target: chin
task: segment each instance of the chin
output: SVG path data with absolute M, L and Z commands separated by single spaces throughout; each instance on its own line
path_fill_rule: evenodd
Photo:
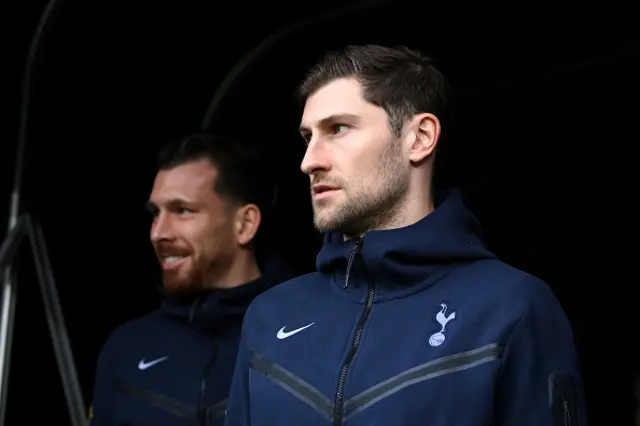
M 203 293 L 202 292 L 202 287 L 199 283 L 200 281 L 191 276 L 180 276 L 172 274 L 165 274 L 163 277 L 163 289 L 166 295 L 180 298 L 185 297 L 189 297 Z
M 326 208 L 322 209 L 323 208 L 318 208 L 314 205 L 313 214 L 313 220 L 315 228 L 324 228 L 329 222 L 329 215 Z
M 352 236 L 364 233 L 367 229 L 363 226 L 367 221 L 363 219 L 342 217 L 337 215 L 318 215 L 314 217 L 314 223 L 316 230 L 323 233 L 332 232 L 339 232 L 347 236 Z
M 324 233 L 327 232 L 332 232 L 338 230 L 338 224 L 331 218 L 317 216 L 314 220 L 314 225 L 317 231 Z

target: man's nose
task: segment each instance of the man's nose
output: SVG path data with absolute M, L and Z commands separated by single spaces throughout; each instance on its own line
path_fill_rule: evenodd
M 151 227 L 151 231 L 150 235 L 152 243 L 157 243 L 161 241 L 169 241 L 173 239 L 173 235 L 170 218 L 164 212 L 159 214 L 155 217 Z
M 312 139 L 308 145 L 303 159 L 301 165 L 301 171 L 307 175 L 311 175 L 318 172 L 328 172 L 331 168 L 331 163 L 326 151 L 321 140 L 317 139 Z

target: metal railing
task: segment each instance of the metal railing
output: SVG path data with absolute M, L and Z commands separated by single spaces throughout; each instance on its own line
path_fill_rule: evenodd
M 18 219 L 0 247 L 0 271 L 9 269 L 26 238 L 29 244 L 43 299 L 46 318 L 61 379 L 71 419 L 72 426 L 83 426 L 87 424 L 87 418 L 81 390 L 71 348 L 57 291 L 42 228 L 39 221 L 25 213 Z M 15 279 L 7 281 L 5 276 L 3 298 L 2 315 L 0 325 L 0 343 L 2 350 L 4 369 L 2 377 L 3 397 L 2 401 L 3 425 L 6 408 L 6 396 L 8 377 L 9 356 L 11 351 L 11 339 L 14 325 L 13 318 L 13 312 L 15 308 Z M 10 274 L 15 278 L 15 268 Z
M 0 426 L 4 426 L 7 408 L 11 350 L 15 316 L 18 270 L 13 265 L 15 257 L 26 238 L 29 242 L 43 298 L 46 317 L 70 415 L 72 426 L 86 426 L 88 421 L 67 332 L 52 272 L 43 232 L 39 221 L 24 211 L 22 195 L 25 159 L 30 114 L 32 103 L 32 84 L 37 75 L 42 43 L 51 27 L 52 19 L 60 9 L 61 0 L 50 0 L 42 13 L 28 51 L 22 85 L 20 119 L 16 157 L 14 183 L 11 199 L 8 228 L 8 234 L 0 247 L 0 273 L 2 278 L 2 302 L 0 316 Z

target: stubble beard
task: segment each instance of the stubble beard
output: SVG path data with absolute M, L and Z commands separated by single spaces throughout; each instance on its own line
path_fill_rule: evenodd
M 345 201 L 333 207 L 324 207 L 332 211 L 321 212 L 323 207 L 318 203 L 313 205 L 315 228 L 320 232 L 340 232 L 349 238 L 361 235 L 371 230 L 384 228 L 386 224 L 393 223 L 401 212 L 403 202 L 409 187 L 408 171 L 403 166 L 401 156 L 401 145 L 399 140 L 393 140 L 382 154 L 372 173 L 378 173 L 378 179 L 372 184 L 367 185 L 360 182 L 352 182 L 351 193 L 348 186 L 343 189 L 347 197 Z

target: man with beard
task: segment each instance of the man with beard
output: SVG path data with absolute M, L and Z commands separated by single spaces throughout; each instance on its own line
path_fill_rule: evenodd
M 586 425 L 580 375 L 571 328 L 560 305 L 545 283 L 496 259 L 482 244 L 478 222 L 464 206 L 457 190 L 434 193 L 431 184 L 436 146 L 446 129 L 449 106 L 447 81 L 425 56 L 409 49 L 366 45 L 328 54 L 310 71 L 300 90 L 304 104 L 300 131 L 308 146 L 300 169 L 310 177 L 315 227 L 326 235 L 317 260 L 317 271 L 277 286 L 255 299 L 247 312 L 228 407 L 227 426 L 318 426 L 347 424 L 351 426 L 535 426 Z
M 256 241 L 273 200 L 274 190 L 267 164 L 251 147 L 236 139 L 199 133 L 167 147 L 160 153 L 158 170 L 148 204 L 152 217 L 150 237 L 162 270 L 163 300 L 159 310 L 118 327 L 107 340 L 98 359 L 91 426 L 142 425 L 223 425 L 226 401 L 236 357 L 243 316 L 251 300 L 266 289 L 291 277 L 287 269 L 275 256 L 257 256 Z

